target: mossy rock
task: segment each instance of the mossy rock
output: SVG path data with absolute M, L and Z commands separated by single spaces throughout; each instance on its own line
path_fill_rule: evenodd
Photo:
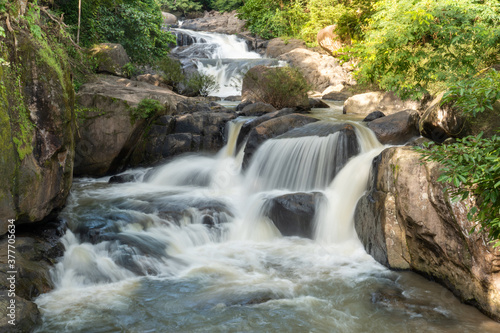
M 126 75 L 123 70 L 123 67 L 130 62 L 130 60 L 125 50 L 121 44 L 109 43 L 103 43 L 96 45 L 90 50 L 90 54 L 94 57 L 97 63 L 97 71 L 103 73 L 108 73 L 114 75 L 126 77 Z

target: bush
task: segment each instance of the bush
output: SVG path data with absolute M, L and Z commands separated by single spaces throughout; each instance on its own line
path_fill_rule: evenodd
M 487 0 L 481 1 L 469 0 L 457 1 L 453 0 L 433 1 L 422 0 L 408 1 L 384 0 L 377 5 L 378 12 L 374 15 L 362 47 L 358 49 L 361 60 L 361 68 L 357 76 L 360 82 L 376 82 L 380 88 L 396 92 L 401 97 L 421 98 L 425 93 L 436 93 L 454 82 L 474 76 L 478 69 L 486 68 L 497 61 L 497 55 L 500 51 L 500 7 L 497 0 Z
M 159 5 L 153 0 L 123 0 L 114 2 L 105 0 L 82 1 L 81 31 L 80 42 L 85 48 L 102 42 L 121 43 L 134 63 L 151 63 L 167 55 L 170 43 L 175 43 L 175 37 L 168 32 L 162 30 L 163 19 Z M 57 0 L 55 3 L 64 14 L 65 22 L 71 25 L 74 33 L 76 33 L 78 17 L 78 0 Z
M 478 207 L 472 207 L 467 215 L 470 220 L 477 221 L 480 227 L 479 231 L 486 231 L 491 241 L 495 242 L 494 246 L 500 246 L 500 136 L 494 136 L 489 139 L 482 138 L 480 134 L 478 137 L 470 136 L 462 139 L 458 139 L 456 143 L 445 145 L 429 145 L 427 149 L 418 149 L 427 159 L 439 162 L 443 165 L 443 173 L 437 180 L 449 184 L 446 190 L 457 200 L 464 200 L 470 195 L 474 195 Z M 475 232 L 476 226 L 470 231 Z
M 208 75 L 200 73 L 193 73 L 187 80 L 186 85 L 187 89 L 193 92 L 198 95 L 205 97 L 209 95 L 209 93 L 219 88 L 218 82 L 217 84 L 216 79 L 213 75 Z
M 181 63 L 177 60 L 169 57 L 165 57 L 159 61 L 158 66 L 161 71 L 163 71 L 163 78 L 167 84 L 172 86 L 177 93 L 181 91 L 180 85 L 185 82 L 185 76 L 183 72 Z
M 161 7 L 165 10 L 170 12 L 174 12 L 178 11 L 182 13 L 184 16 L 189 12 L 197 12 L 201 10 L 203 6 L 201 2 L 189 0 L 160 0 Z
M 146 119 L 153 116 L 158 113 L 165 109 L 165 107 L 160 101 L 153 99 L 143 99 L 138 105 L 137 107 L 132 109 L 132 115 L 134 119 L 140 119 L 138 118 Z
M 244 78 L 244 85 L 256 98 L 262 102 L 270 104 L 279 109 L 287 107 L 304 106 L 308 101 L 307 93 L 310 89 L 310 86 L 301 72 L 296 68 L 285 67 L 267 68 L 259 66 L 247 72 Z M 260 71 L 262 67 L 265 71 Z

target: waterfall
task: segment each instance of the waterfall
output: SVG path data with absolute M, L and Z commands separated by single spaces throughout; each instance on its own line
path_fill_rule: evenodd
M 234 35 L 228 35 L 213 33 L 200 32 L 183 29 L 172 29 L 177 36 L 178 47 L 172 50 L 172 54 L 179 58 L 185 67 L 195 65 L 198 71 L 203 74 L 213 76 L 218 84 L 218 88 L 210 92 L 210 96 L 224 97 L 240 95 L 243 76 L 249 68 L 259 65 L 272 66 L 276 66 L 280 64 L 277 59 L 270 59 L 262 58 L 257 52 L 249 51 L 245 41 Z
M 74 182 L 68 204 L 60 216 L 70 227 L 63 239 L 65 251 L 52 272 L 55 290 L 37 297 L 36 302 L 43 316 L 43 323 L 35 332 L 93 332 L 99 326 L 99 332 L 179 332 L 233 331 L 238 332 L 275 332 L 298 328 L 305 331 L 362 332 L 369 331 L 399 332 L 410 327 L 412 331 L 438 331 L 456 321 L 459 328 L 470 327 L 472 333 L 481 321 L 447 292 L 413 277 L 387 270 L 367 255 L 354 233 L 352 218 L 356 202 L 366 188 L 371 161 L 383 148 L 367 128 L 353 124 L 359 152 L 354 158 L 345 153 L 345 134 L 340 132 L 324 136 L 283 137 L 269 140 L 258 149 L 247 170 L 242 170 L 243 149 L 236 150 L 236 141 L 243 122 L 238 119 L 229 124 L 227 145 L 214 156 L 195 155 L 181 156 L 166 164 L 152 169 L 134 171 L 136 182 L 109 185 L 106 179 L 81 179 Z M 266 204 L 278 196 L 293 194 L 297 191 L 322 194 L 327 200 L 316 208 L 314 239 L 282 237 L 273 220 L 266 215 Z M 375 305 L 372 300 L 374 292 L 395 296 L 396 308 L 391 301 Z M 488 332 L 498 332 L 497 326 Z

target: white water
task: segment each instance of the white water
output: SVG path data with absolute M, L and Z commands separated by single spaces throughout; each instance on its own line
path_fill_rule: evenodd
M 66 252 L 54 271 L 55 290 L 36 299 L 45 320 L 37 332 L 390 332 L 474 332 L 478 329 L 485 332 L 495 332 L 498 328 L 472 308 L 461 305 L 448 291 L 412 275 L 388 271 L 366 254 L 353 231 L 352 215 L 356 201 L 365 189 L 371 160 L 382 148 L 368 130 L 357 127 L 361 153 L 342 169 L 331 184 L 309 168 L 320 168 L 335 152 L 330 142 L 334 136 L 271 140 L 272 146 L 284 148 L 275 155 L 276 168 L 288 175 L 278 182 L 285 185 L 277 189 L 271 183 L 276 173 L 264 173 L 265 187 L 248 186 L 255 174 L 241 172 L 242 152 L 234 151 L 239 124 L 233 124 L 228 145 L 214 157 L 192 156 L 182 157 L 156 169 L 141 182 L 109 185 L 102 180 L 84 180 L 74 183 L 70 203 L 61 216 L 68 221 L 71 230 L 64 237 Z M 316 240 L 281 236 L 271 220 L 261 214 L 264 203 L 270 197 L 308 188 L 324 192 L 329 202 L 318 215 Z M 400 307 L 373 303 L 371 298 L 378 292 L 400 293 L 407 303 Z M 261 162 L 258 151 L 250 169 Z M 286 186 L 287 181 L 294 182 L 294 177 L 301 179 L 297 185 Z M 289 169 L 295 170 L 295 176 L 290 176 Z
M 240 39 L 235 35 L 229 35 L 213 33 L 208 33 L 182 29 L 176 29 L 173 31 L 187 35 L 194 39 L 194 44 L 187 47 L 178 48 L 171 51 L 182 59 L 185 58 L 190 60 L 183 61 L 186 66 L 190 62 L 195 63 L 198 70 L 201 73 L 215 77 L 218 84 L 217 88 L 210 92 L 210 96 L 224 97 L 241 95 L 241 89 L 243 76 L 249 68 L 259 65 L 278 65 L 278 61 L 271 59 L 264 59 L 257 53 L 249 50 L 244 40 Z

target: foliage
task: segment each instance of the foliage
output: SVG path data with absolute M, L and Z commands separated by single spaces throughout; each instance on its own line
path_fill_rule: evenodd
M 439 162 L 443 165 L 443 173 L 437 180 L 450 185 L 445 189 L 456 199 L 464 200 L 470 195 L 474 196 L 478 205 L 469 209 L 468 218 L 478 222 L 480 226 L 480 231 L 487 231 L 491 241 L 496 241 L 495 246 L 500 246 L 500 136 L 496 135 L 489 139 L 482 138 L 480 134 L 478 137 L 470 136 L 462 139 L 458 139 L 456 143 L 445 145 L 431 145 L 431 149 L 418 149 L 427 159 Z M 475 230 L 475 226 L 471 231 Z
M 82 1 L 81 43 L 84 47 L 89 47 L 97 43 L 105 42 L 120 43 L 134 62 L 141 63 L 151 63 L 167 55 L 170 44 L 175 42 L 175 36 L 161 29 L 163 21 L 160 8 L 155 0 L 121 0 L 115 1 L 103 0 Z M 66 23 L 72 25 L 75 31 L 78 18 L 78 0 L 58 0 L 59 9 L 64 13 Z
M 209 95 L 210 92 L 215 90 L 219 87 L 215 77 L 213 75 L 209 75 L 196 72 L 196 73 L 190 75 L 186 82 L 187 88 L 195 93 L 205 97 Z
M 358 50 L 362 62 L 358 77 L 361 82 L 376 82 L 383 89 L 394 91 L 401 97 L 421 98 L 426 92 L 436 93 L 451 83 L 474 76 L 478 69 L 485 68 L 496 62 L 497 55 L 500 50 L 500 6 L 497 0 L 486 0 L 482 1 L 470 0 L 457 1 L 453 0 L 422 0 L 408 1 L 382 0 L 377 6 L 378 12 L 374 14 L 364 43 Z
M 493 111 L 493 105 L 495 101 L 500 99 L 500 73 L 493 69 L 481 74 L 479 77 L 470 78 L 463 80 L 451 85 L 450 89 L 443 95 L 442 103 L 446 103 L 453 102 L 453 105 L 461 110 L 466 114 L 470 114 L 474 117 L 488 109 Z
M 280 109 L 287 107 L 295 101 L 303 98 L 307 98 L 307 93 L 310 89 L 310 86 L 299 69 L 288 67 L 277 67 L 268 69 L 267 71 L 260 75 L 251 71 L 247 72 L 244 79 L 253 83 L 248 85 L 249 88 L 252 92 L 260 101 L 273 105 L 275 108 Z
M 136 74 L 137 73 L 137 69 L 135 65 L 129 62 L 130 63 L 125 64 L 122 68 L 123 73 L 129 78 L 130 78 Z
M 179 92 L 181 83 L 185 82 L 185 77 L 182 68 L 181 64 L 178 60 L 171 58 L 167 56 L 160 60 L 158 64 L 159 69 L 164 72 L 163 78 L 167 84 L 172 86 L 175 91 Z
M 140 118 L 145 119 L 146 119 L 152 116 L 165 109 L 165 107 L 160 101 L 153 99 L 145 99 L 141 100 L 137 107 L 132 109 L 132 116 L 136 119 Z
M 210 3 L 210 8 L 220 12 L 227 12 L 238 9 L 239 8 L 244 4 L 244 0 L 212 0 Z
M 187 0 L 160 0 L 161 7 L 165 10 L 170 12 L 174 11 L 180 11 L 184 15 L 189 12 L 197 12 L 201 10 L 203 6 L 199 1 Z

